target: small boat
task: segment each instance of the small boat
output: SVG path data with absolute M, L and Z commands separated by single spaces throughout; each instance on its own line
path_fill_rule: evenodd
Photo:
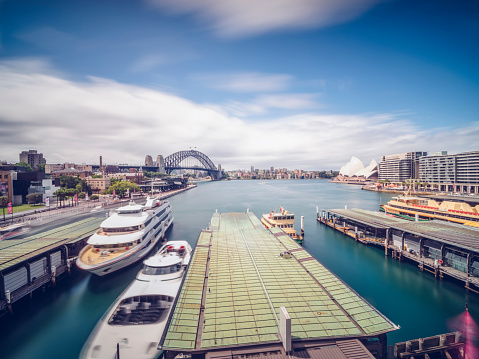
M 30 229 L 27 224 L 23 223 L 18 223 L 16 224 L 10 225 L 8 226 L 0 227 L 0 240 L 7 240 L 15 238 L 26 232 Z
M 175 300 L 179 292 L 192 252 L 191 246 L 185 241 L 169 241 L 154 255 L 144 261 L 144 266 L 135 279 L 119 297 L 100 320 L 84 346 L 80 355 L 80 359 L 109 358 L 134 359 L 146 359 L 157 358 L 161 353 L 159 345 Z
M 76 263 L 79 268 L 100 276 L 107 275 L 138 261 L 145 257 L 165 234 L 173 222 L 173 217 L 171 207 L 168 201 L 160 201 L 158 197 L 154 198 L 148 197 L 144 206 L 131 201 L 127 206 L 119 207 L 112 215 L 102 222 L 99 229 L 87 240 L 87 246 L 80 251 Z
M 301 245 L 303 241 L 303 236 L 297 234 L 296 230 L 294 228 L 294 214 L 287 211 L 280 207 L 280 212 L 272 211 L 268 214 L 263 214 L 261 220 L 262 223 L 268 228 L 280 228 L 289 236 Z

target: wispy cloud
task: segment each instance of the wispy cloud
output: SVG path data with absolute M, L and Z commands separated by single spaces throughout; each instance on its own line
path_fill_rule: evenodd
M 166 56 L 162 54 L 151 54 L 140 57 L 133 65 L 131 69 L 135 72 L 147 72 L 167 63 L 168 63 L 168 60 Z
M 259 1 L 254 0 L 147 0 L 147 2 L 160 9 L 169 11 L 178 14 L 194 14 L 203 23 L 214 31 L 216 35 L 227 38 L 236 37 L 242 37 L 280 30 L 302 29 L 323 27 L 344 22 L 357 17 L 382 0 L 263 0 Z
M 293 76 L 286 74 L 282 74 L 247 72 L 242 73 L 220 73 L 200 74 L 193 76 L 193 80 L 201 83 L 210 88 L 232 92 L 242 93 L 275 92 L 282 91 L 290 87 L 293 80 Z
M 338 168 L 346 163 L 353 154 L 366 162 L 385 154 L 415 150 L 426 150 L 440 143 L 443 149 L 454 151 L 476 150 L 479 142 L 479 123 L 469 124 L 467 128 L 446 128 L 436 131 L 422 128 L 408 120 L 405 116 L 390 114 L 305 114 L 299 105 L 291 104 L 290 108 L 299 107 L 297 115 L 253 123 L 238 118 L 213 106 L 200 105 L 169 93 L 98 78 L 90 78 L 84 81 L 73 81 L 51 69 L 47 63 L 37 60 L 19 60 L 0 63 L 0 158 L 15 161 L 22 150 L 35 148 L 42 152 L 50 164 L 66 161 L 96 163 L 101 154 L 107 163 L 142 163 L 145 155 L 168 154 L 194 146 L 227 169 L 255 167 L 266 168 L 270 166 L 311 169 Z M 277 100 L 266 97 L 263 101 L 271 106 L 278 106 Z
M 244 117 L 267 114 L 272 110 L 307 110 L 323 108 L 324 106 L 317 101 L 319 94 L 301 93 L 282 93 L 280 94 L 262 94 L 248 102 L 230 101 L 225 106 L 228 111 L 232 114 L 239 117 Z

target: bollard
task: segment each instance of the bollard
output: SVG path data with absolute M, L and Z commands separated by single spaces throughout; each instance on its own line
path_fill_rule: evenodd
M 304 236 L 304 216 L 301 216 L 301 236 Z

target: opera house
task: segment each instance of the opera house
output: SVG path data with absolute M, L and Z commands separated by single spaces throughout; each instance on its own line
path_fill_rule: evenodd
M 378 165 L 374 158 L 366 168 L 358 158 L 353 156 L 349 162 L 345 165 L 341 167 L 339 174 L 332 182 L 339 182 L 355 184 L 364 184 L 378 181 Z

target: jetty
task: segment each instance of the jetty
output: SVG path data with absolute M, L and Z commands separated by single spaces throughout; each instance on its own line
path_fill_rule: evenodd
M 85 244 L 88 237 L 96 231 L 103 219 L 91 217 L 47 231 L 21 239 L 13 239 L 0 241 L 0 315 L 12 310 L 13 303 L 28 295 L 32 295 L 35 290 L 54 284 L 66 273 L 70 272 L 72 259 Z
M 431 273 L 437 278 L 441 279 L 446 276 L 463 283 L 466 289 L 479 294 L 479 228 L 440 220 L 426 221 L 411 221 L 376 212 L 359 209 L 329 209 L 318 212 L 317 221 L 328 226 L 366 245 L 375 245 L 384 248 L 385 256 L 389 255 L 400 261 L 405 260 L 417 264 L 421 271 L 425 270 Z
M 399 328 L 395 325 L 279 228 L 266 229 L 252 212 L 241 213 L 214 213 L 208 228 L 201 231 L 180 293 L 159 347 L 165 351 L 166 358 L 249 358 L 266 356 L 272 359 L 303 358 L 362 358 L 387 357 L 387 333 Z

